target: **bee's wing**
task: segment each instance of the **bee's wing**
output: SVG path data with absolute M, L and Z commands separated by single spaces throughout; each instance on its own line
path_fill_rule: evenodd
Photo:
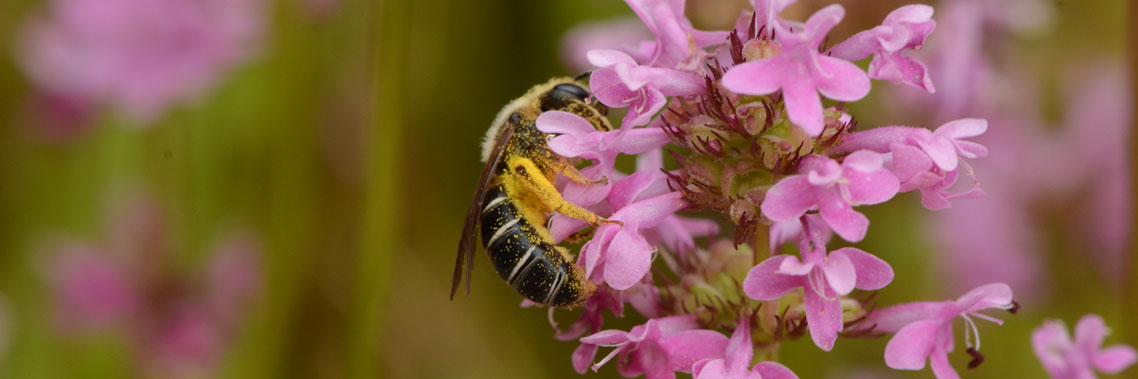
M 466 295 L 470 294 L 470 284 L 473 267 L 474 254 L 476 249 L 474 245 L 477 230 L 476 228 L 482 208 L 485 194 L 494 176 L 495 171 L 501 159 L 502 154 L 514 132 L 513 123 L 505 123 L 495 141 L 495 144 L 486 165 L 483 170 L 472 202 L 467 214 L 457 253 L 450 294 L 452 301 L 465 272 L 466 284 Z

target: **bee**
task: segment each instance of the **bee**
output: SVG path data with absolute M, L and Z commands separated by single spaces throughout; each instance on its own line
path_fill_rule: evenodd
M 589 99 L 590 93 L 572 78 L 557 78 L 534 87 L 521 97 L 511 102 L 502 109 L 487 132 L 482 148 L 481 160 L 485 163 L 472 203 L 468 211 L 458 248 L 450 295 L 452 300 L 465 275 L 467 295 L 470 291 L 470 279 L 473 267 L 475 233 L 480 231 L 482 245 L 500 277 L 517 292 L 533 302 L 556 307 L 572 307 L 582 304 L 596 289 L 595 284 L 586 279 L 582 267 L 573 264 L 573 258 L 565 248 L 556 245 L 547 227 L 550 213 L 555 212 L 585 221 L 594 226 L 603 223 L 620 223 L 607 220 L 588 210 L 564 200 L 552 183 L 559 172 L 574 182 L 590 185 L 599 182 L 587 179 L 575 167 L 569 158 L 554 153 L 546 144 L 550 136 L 536 129 L 535 121 L 542 112 L 553 110 L 566 111 L 587 119 L 597 130 L 613 130 L 605 116 L 608 108 Z

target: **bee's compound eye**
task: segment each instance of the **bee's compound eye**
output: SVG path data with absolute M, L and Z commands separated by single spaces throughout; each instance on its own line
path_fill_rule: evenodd
M 555 86 L 543 96 L 541 103 L 542 111 L 562 109 L 574 100 L 583 101 L 589 96 L 589 92 L 583 88 L 577 85 L 569 83 L 563 83 Z

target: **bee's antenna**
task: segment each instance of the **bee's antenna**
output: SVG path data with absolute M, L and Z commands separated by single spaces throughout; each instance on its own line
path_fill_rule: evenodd
M 574 77 L 574 81 L 580 81 L 584 79 L 589 78 L 592 72 L 591 70 L 580 74 L 578 76 Z

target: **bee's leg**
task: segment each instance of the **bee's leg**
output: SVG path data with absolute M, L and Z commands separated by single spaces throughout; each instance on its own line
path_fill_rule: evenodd
M 603 223 L 613 223 L 620 224 L 620 222 L 607 220 L 588 210 L 565 200 L 550 181 L 543 176 L 531 159 L 519 157 L 509 160 L 510 168 L 520 185 L 524 187 L 536 196 L 548 210 L 585 221 L 594 226 Z
M 565 242 L 574 244 L 586 241 L 590 239 L 595 229 L 593 228 L 587 228 L 570 235 L 562 241 Z
M 574 182 L 579 184 L 588 186 L 600 184 L 605 184 L 609 181 L 607 177 L 595 180 L 590 179 L 584 176 L 576 167 L 571 164 L 570 160 L 566 159 L 558 159 L 555 164 L 557 169 L 560 173 Z

